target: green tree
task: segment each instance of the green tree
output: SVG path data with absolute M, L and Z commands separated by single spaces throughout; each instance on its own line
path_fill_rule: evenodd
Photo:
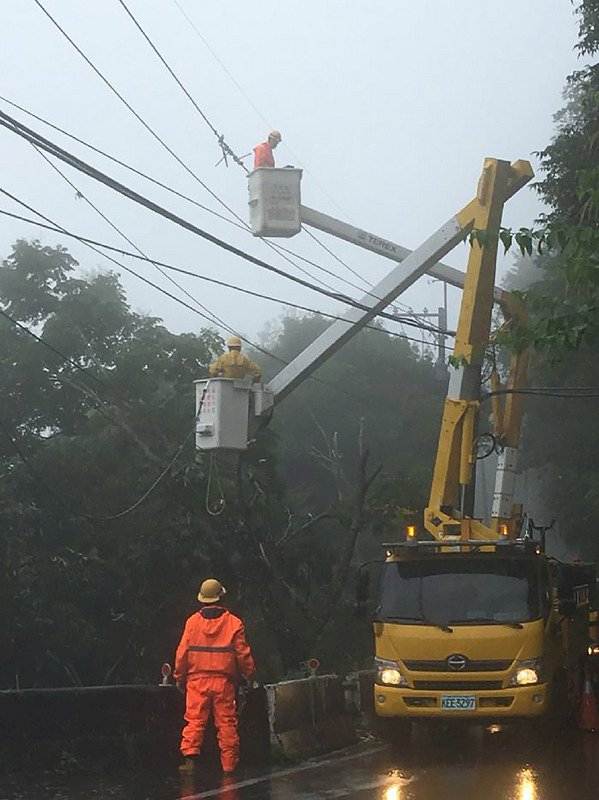
M 3 573 L 2 592 L 8 603 L 2 605 L 2 679 L 5 685 L 50 685 L 63 682 L 106 682 L 126 660 L 126 673 L 134 677 L 144 672 L 144 658 L 163 607 L 181 606 L 181 598 L 172 593 L 173 575 L 192 571 L 192 554 L 208 565 L 207 551 L 197 550 L 206 526 L 198 526 L 196 494 L 185 490 L 186 483 L 203 482 L 202 466 L 192 462 L 190 449 L 136 514 L 109 522 L 82 518 L 111 516 L 135 501 L 158 475 L 190 428 L 190 411 L 193 407 L 192 380 L 201 376 L 223 343 L 212 331 L 174 336 L 154 319 L 131 312 L 117 279 L 112 273 L 74 277 L 76 263 L 63 248 L 42 248 L 39 243 L 19 241 L 0 269 L 0 299 L 7 316 L 0 317 L 1 416 L 0 421 L 0 541 Z M 50 347 L 45 347 L 15 324 L 35 325 L 37 333 Z
M 599 64 L 592 63 L 599 49 L 599 5 L 597 0 L 584 0 L 576 9 L 579 25 L 579 41 L 577 47 L 580 57 L 591 60 L 568 77 L 565 92 L 565 106 L 555 115 L 556 131 L 551 143 L 539 153 L 542 178 L 533 186 L 550 209 L 538 221 L 536 228 L 522 228 L 514 236 L 523 254 L 542 253 L 547 257 L 536 260 L 543 271 L 537 280 L 523 291 L 530 317 L 511 340 L 513 345 L 532 344 L 536 350 L 575 350 L 584 343 L 596 340 L 599 332 Z M 501 239 L 508 248 L 513 240 L 513 231 L 502 230 Z
M 511 344 L 532 343 L 535 349 L 530 384 L 538 386 L 598 386 L 596 364 L 599 357 L 599 194 L 599 65 L 590 62 L 569 77 L 565 93 L 565 106 L 556 116 L 556 132 L 550 144 L 540 153 L 542 176 L 535 188 L 550 208 L 540 231 L 542 254 L 519 261 L 508 279 L 507 288 L 523 291 L 531 316 L 530 324 L 518 331 Z M 599 444 L 599 429 L 596 419 L 596 400 L 541 397 L 526 397 L 527 413 L 523 439 L 524 465 L 534 469 L 546 510 L 546 522 L 553 516 L 558 520 L 560 534 L 570 548 L 594 559 L 599 558 L 599 546 L 592 530 L 599 510 L 599 477 L 595 457 Z M 579 20 L 579 52 L 582 58 L 594 57 L 599 49 L 599 3 L 595 0 L 584 0 L 576 10 Z
M 380 555 L 379 540 L 398 536 L 403 508 L 424 506 L 444 391 L 429 361 L 418 358 L 406 343 L 378 331 L 364 331 L 279 407 L 270 426 L 260 422 L 253 445 L 242 455 L 197 456 L 188 438 L 193 424 L 193 380 L 203 377 L 223 342 L 212 330 L 174 336 L 156 319 L 133 312 L 114 273 L 81 274 L 68 251 L 20 240 L 0 268 L 0 581 L 1 686 L 37 686 L 155 680 L 160 662 L 172 655 L 185 617 L 196 608 L 194 598 L 202 575 L 217 574 L 228 587 L 234 608 L 244 616 L 264 677 L 277 677 L 297 670 L 301 661 L 314 654 L 339 670 L 368 657 L 370 632 L 350 620 L 355 566 L 362 558 Z M 279 360 L 292 358 L 328 324 L 320 317 L 287 317 L 276 324 L 267 343 Z M 128 514 L 117 516 L 137 501 L 171 462 L 172 466 L 148 497 Z M 259 356 L 271 373 L 281 365 Z M 44 345 L 19 326 L 32 328 Z

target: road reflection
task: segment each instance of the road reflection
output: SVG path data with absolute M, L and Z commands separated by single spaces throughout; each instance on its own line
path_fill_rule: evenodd
M 514 796 L 514 800 L 538 800 L 537 785 L 537 778 L 533 770 L 529 767 L 522 767 L 518 773 L 517 778 L 517 783 L 516 792 Z
M 413 779 L 409 785 L 394 781 L 390 770 L 388 783 L 376 796 L 378 800 L 467 800 L 592 800 L 599 799 L 599 736 L 566 729 L 550 737 L 546 731 L 512 729 L 491 736 L 475 729 L 429 729 L 422 727 L 416 734 L 409 751 L 405 746 L 391 757 L 392 768 L 404 775 L 411 774 Z
M 238 775 L 224 779 L 218 770 L 205 764 L 196 776 L 179 776 L 174 769 L 167 774 L 132 773 L 112 781 L 110 776 L 83 776 L 33 783 L 30 776 L 14 775 L 10 781 L 0 774 L 0 800 L 87 800 L 91 797 L 114 800 L 295 800 L 468 800 L 599 800 L 599 736 L 568 730 L 549 738 L 544 731 L 506 731 L 491 736 L 468 728 L 430 729 L 422 726 L 416 732 L 410 748 L 403 743 L 397 752 L 373 743 L 353 751 L 330 755 L 321 761 L 294 764 L 265 771 L 261 769 L 242 769 Z
M 567 730 L 551 738 L 538 731 L 507 730 L 491 735 L 475 729 L 463 728 L 429 729 L 422 726 L 416 733 L 410 747 L 403 746 L 396 752 L 379 748 L 370 755 L 364 754 L 332 756 L 322 764 L 300 765 L 248 780 L 223 782 L 207 791 L 181 784 L 180 798 L 227 800 L 333 800 L 344 798 L 351 800 L 590 800 L 599 799 L 599 737 Z

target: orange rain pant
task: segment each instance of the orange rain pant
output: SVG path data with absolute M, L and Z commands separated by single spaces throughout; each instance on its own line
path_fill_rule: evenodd
M 239 760 L 239 739 L 237 729 L 237 715 L 235 686 L 231 679 L 223 675 L 196 675 L 187 683 L 185 720 L 186 724 L 182 731 L 181 752 L 183 756 L 197 755 L 201 751 L 206 727 L 211 710 L 213 714 L 221 756 L 222 770 L 229 772 L 235 769 Z

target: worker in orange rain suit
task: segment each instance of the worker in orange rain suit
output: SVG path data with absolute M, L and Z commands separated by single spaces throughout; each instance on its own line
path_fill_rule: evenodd
M 257 145 L 254 149 L 254 169 L 261 167 L 275 167 L 275 163 L 273 151 L 281 141 L 281 135 L 279 131 L 273 130 L 268 136 L 267 141 Z
M 260 381 L 261 375 L 261 369 L 256 363 L 241 353 L 241 338 L 234 336 L 227 340 L 228 352 L 220 356 L 211 366 L 209 372 L 211 377 L 216 377 L 221 376 L 227 378 L 240 380 L 250 373 L 254 378 L 254 382 Z
M 202 584 L 197 598 L 203 606 L 187 620 L 176 654 L 174 677 L 179 689 L 186 692 L 185 725 L 183 729 L 180 750 L 185 759 L 179 770 L 185 773 L 194 773 L 196 764 L 196 756 L 200 753 L 207 723 L 212 709 L 220 751 L 223 771 L 228 775 L 235 770 L 239 759 L 239 739 L 237 729 L 236 686 L 241 676 L 249 682 L 255 675 L 255 666 L 251 651 L 246 639 L 242 621 L 224 608 L 221 601 L 226 591 L 219 581 L 207 578 Z

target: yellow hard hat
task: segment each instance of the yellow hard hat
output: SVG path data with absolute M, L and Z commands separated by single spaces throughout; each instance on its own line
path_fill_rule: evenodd
M 201 584 L 200 591 L 197 597 L 200 602 L 209 604 L 218 602 L 222 596 L 226 594 L 226 590 L 218 580 L 211 578 L 207 579 Z
M 283 140 L 281 134 L 278 130 L 274 130 L 269 133 L 268 139 L 273 138 L 278 140 L 279 141 Z
M 227 344 L 228 347 L 237 347 L 241 348 L 242 344 L 242 343 L 241 339 L 237 336 L 233 336 L 228 339 Z

